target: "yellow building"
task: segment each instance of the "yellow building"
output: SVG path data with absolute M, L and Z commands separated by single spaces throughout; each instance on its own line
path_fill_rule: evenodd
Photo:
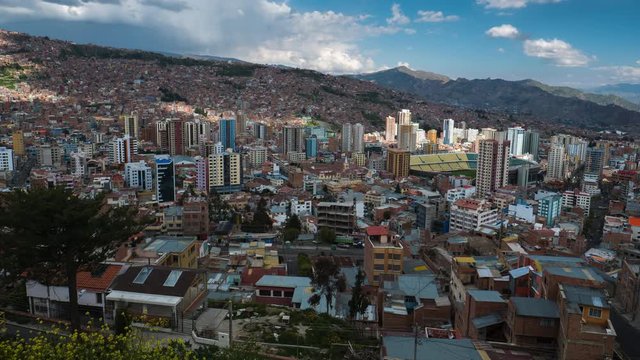
M 22 130 L 16 130 L 13 134 L 12 136 L 13 140 L 13 151 L 15 156 L 23 156 L 26 154 L 25 149 L 24 139 L 24 135 Z
M 403 178 L 409 175 L 410 156 L 410 152 L 397 149 L 389 149 L 387 157 L 387 170 L 392 173 L 393 173 L 396 178 Z
M 352 159 L 355 163 L 357 166 L 361 167 L 365 166 L 366 162 L 366 157 L 364 153 L 360 152 L 354 152 L 356 153 L 352 153 Z
M 387 228 L 382 226 L 369 226 L 367 229 L 367 239 L 365 243 L 364 269 L 369 283 L 374 286 L 379 286 L 384 280 L 393 280 L 403 272 L 403 254 L 404 250 L 400 242 L 389 238 L 389 232 Z
M 433 129 L 432 129 L 427 132 L 427 140 L 429 140 L 429 142 L 433 144 L 437 144 L 437 130 Z

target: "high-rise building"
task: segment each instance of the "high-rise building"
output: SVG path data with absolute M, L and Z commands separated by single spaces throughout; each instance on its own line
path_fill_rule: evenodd
M 138 144 L 136 139 L 132 138 L 128 135 L 126 135 L 121 138 L 114 138 L 111 142 L 109 150 L 110 159 L 113 164 L 122 164 L 133 161 L 133 157 L 138 154 Z
M 398 112 L 398 124 L 401 125 L 406 125 L 411 123 L 411 111 L 407 109 L 402 109 L 402 110 Z
M 546 219 L 545 223 L 548 226 L 552 226 L 556 218 L 560 215 L 562 203 L 562 196 L 558 194 L 551 194 L 538 199 L 538 211 L 537 215 Z
M 13 156 L 13 150 L 5 147 L 0 147 L 0 171 L 13 171 L 14 169 Z
M 214 190 L 219 193 L 223 194 L 236 192 L 241 190 L 243 182 L 243 178 L 241 158 L 240 154 L 228 150 L 220 154 L 213 154 L 208 157 L 207 177 L 207 187 L 208 191 Z
M 175 169 L 173 159 L 168 155 L 156 155 L 154 159 L 156 168 L 156 201 L 159 203 L 172 202 L 176 200 L 175 187 Z
M 397 127 L 396 120 L 395 118 L 391 116 L 387 116 L 385 123 L 385 140 L 388 142 L 394 142 L 397 134 Z
M 267 160 L 267 148 L 262 146 L 258 146 L 249 149 L 249 160 L 251 165 L 256 166 L 262 166 Z
M 22 130 L 17 130 L 13 133 L 12 137 L 13 145 L 13 151 L 16 157 L 17 156 L 23 156 L 27 153 L 25 151 L 24 134 Z
M 507 139 L 510 143 L 510 151 L 511 155 L 515 156 L 522 155 L 524 152 L 525 134 L 525 130 L 519 126 L 514 128 L 507 128 Z
M 192 121 L 185 121 L 184 124 L 184 128 L 183 132 L 184 136 L 184 145 L 185 149 L 189 149 L 193 147 L 198 147 L 200 140 L 199 133 L 198 124 Z
M 547 158 L 548 160 L 547 173 L 544 181 L 563 181 L 565 178 L 565 147 L 561 144 L 555 143 L 551 145 Z
M 244 111 L 240 110 L 237 112 L 236 121 L 236 129 L 235 133 L 238 134 L 242 134 L 246 129 L 247 117 Z
M 391 237 L 388 228 L 381 226 L 369 226 L 367 229 L 367 235 L 364 242 L 364 270 L 369 284 L 376 286 L 383 284 L 387 280 L 391 280 L 395 279 L 403 273 L 403 254 L 405 250 L 401 243 Z
M 433 129 L 432 129 L 428 131 L 426 136 L 428 141 L 433 144 L 437 144 L 437 130 Z
M 490 196 L 497 189 L 506 186 L 508 183 L 509 157 L 509 151 L 510 145 L 509 141 L 485 140 L 480 140 L 479 145 L 476 181 L 477 194 L 480 198 Z
M 70 156 L 71 174 L 76 177 L 85 177 L 87 170 L 87 154 L 80 149 L 79 150 L 71 153 Z
M 585 173 L 600 176 L 602 172 L 605 162 L 605 150 L 601 148 L 588 148 L 586 154 Z
M 585 217 L 588 217 L 590 211 L 591 199 L 591 194 L 590 194 L 579 189 L 569 190 L 565 191 L 562 195 L 562 206 L 565 208 L 581 207 L 584 211 Z
M 452 145 L 454 140 L 453 135 L 454 137 L 454 120 L 452 119 L 445 119 L 443 122 L 443 144 L 448 145 Z
M 499 209 L 491 203 L 485 200 L 471 199 L 459 199 L 451 204 L 450 213 L 450 227 L 451 231 L 473 231 L 484 225 L 490 224 L 493 225 L 498 221 Z
M 168 148 L 170 156 L 180 155 L 184 155 L 185 144 L 184 125 L 184 121 L 177 119 L 170 119 L 167 121 L 168 143 Z
M 539 152 L 539 148 L 540 136 L 538 132 L 529 130 L 525 132 L 525 138 L 523 152 L 525 153 L 532 154 L 533 160 L 538 161 L 539 157 L 538 152 Z
M 481 131 L 480 135 L 482 135 L 485 140 L 495 140 L 495 135 L 497 131 L 496 129 L 490 128 L 482 128 Z
M 318 140 L 316 136 L 317 135 L 312 135 L 308 137 L 307 136 L 306 141 L 305 150 L 307 159 L 317 158 L 318 144 Z
M 342 140 L 342 152 L 347 153 L 353 151 L 353 143 L 352 124 L 350 123 L 344 123 L 342 127 L 342 134 L 341 132 Z
M 418 124 L 413 124 L 405 124 L 399 125 L 398 144 L 398 148 L 402 150 L 406 150 L 412 152 L 416 150 L 417 142 L 417 136 Z
M 282 153 L 286 155 L 287 154 L 293 152 L 303 152 L 305 143 L 304 128 L 300 126 L 286 126 L 283 128 L 282 145 Z
M 219 123 L 219 139 L 225 149 L 235 149 L 236 143 L 235 145 L 236 131 L 236 119 L 221 119 Z
M 143 161 L 138 162 L 131 162 L 125 164 L 125 182 L 128 187 L 132 188 L 136 188 L 146 190 L 153 190 L 153 183 L 152 168 Z
M 353 144 L 352 151 L 354 152 L 358 152 L 363 153 L 364 151 L 364 127 L 361 123 L 357 123 L 352 127 L 353 137 Z
M 156 122 L 156 128 L 155 143 L 158 147 L 160 151 L 169 151 L 169 139 L 167 121 L 162 120 Z
M 135 139 L 139 139 L 140 135 L 140 130 L 138 116 L 134 114 L 129 115 L 124 115 L 122 116 L 124 128 L 125 135 L 128 135 Z
M 387 171 L 393 173 L 396 178 L 400 179 L 409 176 L 410 160 L 410 152 L 405 150 L 397 149 L 388 149 L 387 160 Z
M 36 160 L 37 160 L 36 164 L 40 167 L 54 167 L 62 165 L 63 153 L 62 148 L 57 145 L 44 144 L 37 147 Z

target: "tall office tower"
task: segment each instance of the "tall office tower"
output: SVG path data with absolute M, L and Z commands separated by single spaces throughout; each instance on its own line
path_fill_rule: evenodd
M 306 144 L 305 148 L 306 154 L 307 159 L 316 158 L 317 156 L 318 144 L 318 140 L 316 136 L 317 135 L 312 135 L 306 138 Z
M 341 149 L 343 153 L 351 152 L 353 149 L 353 145 L 352 124 L 350 123 L 344 123 L 342 127 L 342 134 L 341 132 L 342 140 L 342 149 Z
M 387 142 L 391 142 L 395 141 L 397 133 L 397 127 L 396 120 L 395 118 L 391 116 L 387 116 L 385 123 L 385 139 Z
M 13 133 L 12 137 L 13 145 L 13 151 L 16 157 L 17 156 L 23 156 L 26 154 L 25 149 L 24 138 L 24 134 L 22 130 L 17 130 Z
M 199 143 L 199 134 L 198 127 L 196 123 L 192 121 L 185 121 L 184 124 L 183 135 L 184 133 L 184 145 L 185 149 L 189 149 L 193 147 L 197 147 Z
M 166 120 L 156 121 L 156 130 L 155 143 L 160 150 L 161 151 L 169 151 L 169 146 L 168 123 Z
M 267 125 L 263 123 L 255 122 L 253 127 L 254 131 L 254 136 L 255 138 L 265 140 L 267 136 Z
M 480 135 L 482 135 L 485 140 L 491 140 L 495 139 L 495 135 L 497 131 L 496 129 L 490 128 L 482 128 L 481 131 Z
M 219 122 L 219 140 L 223 145 L 225 149 L 235 149 L 236 143 L 235 145 L 236 131 L 236 119 L 221 119 Z
M 605 140 L 601 140 L 596 142 L 596 148 L 599 149 L 603 150 L 603 154 L 604 158 L 603 159 L 603 163 L 604 165 L 608 165 L 610 160 L 610 142 Z
M 452 119 L 445 119 L 443 122 L 443 144 L 448 145 L 452 145 L 453 143 L 454 124 L 454 120 Z
M 247 117 L 243 110 L 239 110 L 237 111 L 236 122 L 236 129 L 235 133 L 238 134 L 242 134 L 246 129 Z
M 184 121 L 177 119 L 171 119 L 167 121 L 168 143 L 168 148 L 170 156 L 180 155 L 184 155 L 185 144 L 184 125 Z
M 56 145 L 45 144 L 37 147 L 37 155 L 36 162 L 37 166 L 42 167 L 56 167 L 62 165 L 63 156 L 63 152 L 61 148 Z
M 461 121 L 460 124 L 460 129 L 465 130 L 467 129 L 467 125 L 465 121 Z
M 533 160 L 538 161 L 539 157 L 538 155 L 539 149 L 539 143 L 540 141 L 539 132 L 529 130 L 525 132 L 523 153 L 527 153 L 533 155 Z
M 410 110 L 406 109 L 402 109 L 402 110 L 398 112 L 398 124 L 401 125 L 406 125 L 411 123 L 411 114 Z
M 5 147 L 0 147 L 0 171 L 13 171 L 14 169 L 13 156 L 13 150 Z
M 214 190 L 219 193 L 226 194 L 236 192 L 241 190 L 243 181 L 241 155 L 237 153 L 228 150 L 220 154 L 211 154 L 207 159 L 208 166 L 206 168 L 207 173 L 204 177 L 206 178 L 206 188 L 208 192 Z
M 437 130 L 433 129 L 432 129 L 428 131 L 426 136 L 428 141 L 433 144 L 437 144 Z
M 122 117 L 124 124 L 124 131 L 125 135 L 128 135 L 135 139 L 139 139 L 140 135 L 140 130 L 138 116 L 134 114 L 129 115 L 123 115 Z
M 172 202 L 176 200 L 175 187 L 175 171 L 173 159 L 168 155 L 156 155 L 154 159 L 156 168 L 156 201 L 159 203 Z
M 409 175 L 410 163 L 410 152 L 403 150 L 390 148 L 392 149 L 388 149 L 387 160 L 387 171 L 388 171 L 394 174 L 395 178 L 399 179 L 407 177 Z
M 510 141 L 486 140 L 480 140 L 479 145 L 476 181 L 476 191 L 478 197 L 489 197 L 496 189 L 504 187 L 508 184 L 509 156 Z
M 142 161 L 136 162 L 125 163 L 125 182 L 128 187 L 133 188 L 143 189 L 148 191 L 153 189 L 153 182 L 152 169 L 146 162 L 141 160 Z
M 525 132 L 524 128 L 518 127 L 513 128 L 508 128 L 507 133 L 507 139 L 511 144 L 510 151 L 511 155 L 516 156 L 524 154 Z
M 564 172 L 565 160 L 565 148 L 562 144 L 558 143 L 553 143 L 550 148 L 548 155 L 548 160 L 547 173 L 544 181 L 563 181 L 565 178 Z
M 304 128 L 300 126 L 286 126 L 283 128 L 282 139 L 282 153 L 286 155 L 292 152 L 303 152 L 305 139 L 304 132 Z
M 197 133 L 199 143 L 205 143 L 211 141 L 213 137 L 212 134 L 212 129 L 211 122 L 210 122 L 206 120 L 198 120 L 196 121 Z
M 364 153 L 364 127 L 361 123 L 357 123 L 352 127 L 353 137 L 353 144 L 352 151 L 355 152 Z
M 412 152 L 416 150 L 417 138 L 417 132 L 418 124 L 403 124 L 399 125 L 398 146 L 399 149 L 408 151 Z
M 126 135 L 121 138 L 114 138 L 111 142 L 109 150 L 110 160 L 113 164 L 122 164 L 133 161 L 133 157 L 138 154 L 138 144 L 136 139 L 132 138 L 128 135 Z
M 588 148 L 586 153 L 585 174 L 594 175 L 600 176 L 602 172 L 605 162 L 605 150 L 601 148 Z
M 70 154 L 71 174 L 76 177 L 85 177 L 87 170 L 87 154 L 80 149 L 79 150 Z

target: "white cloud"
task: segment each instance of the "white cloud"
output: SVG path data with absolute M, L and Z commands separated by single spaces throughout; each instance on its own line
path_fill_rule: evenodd
M 504 53 L 505 51 L 505 49 L 503 48 L 498 48 L 497 51 L 501 53 Z
M 166 51 L 234 57 L 258 63 L 273 63 L 308 68 L 331 73 L 346 73 L 372 71 L 377 67 L 369 56 L 364 56 L 357 43 L 365 38 L 407 31 L 397 26 L 372 24 L 367 14 L 351 16 L 331 11 L 297 12 L 288 3 L 274 0 L 193 0 L 185 1 L 149 0 L 0 0 L 0 22 L 47 19 L 66 21 L 77 21 L 138 26 L 156 31 L 159 37 L 168 39 Z M 407 24 L 398 6 L 396 10 L 392 24 Z
M 556 66 L 569 67 L 584 67 L 592 60 L 590 58 L 579 50 L 574 48 L 568 43 L 558 39 L 547 40 L 545 39 L 536 39 L 532 40 L 524 40 L 524 51 L 527 56 L 540 58 L 553 62 Z
M 399 61 L 397 64 L 397 67 L 401 67 L 403 66 L 408 68 L 411 69 L 411 67 L 409 63 L 407 62 L 403 62 Z
M 595 68 L 595 69 L 604 73 L 608 76 L 611 81 L 616 82 L 640 82 L 640 67 L 636 66 L 604 66 Z M 636 63 L 640 65 L 640 61 Z
M 405 28 L 403 31 L 406 33 L 404 34 L 412 35 L 416 33 L 416 30 L 411 28 Z
M 640 60 L 638 60 L 637 59 L 636 64 L 640 65 Z
M 459 20 L 459 17 L 455 15 L 449 15 L 445 16 L 442 11 L 433 11 L 419 10 L 418 13 L 419 18 L 414 21 L 419 22 L 428 22 L 432 23 L 437 22 L 448 22 L 455 21 Z
M 556 3 L 563 1 L 561 0 L 476 0 L 476 3 L 482 5 L 488 9 L 513 9 L 524 8 L 529 4 L 533 4 Z
M 520 34 L 519 30 L 515 27 L 509 24 L 504 24 L 499 26 L 495 26 L 491 28 L 485 32 L 488 36 L 496 38 L 506 38 L 513 39 L 517 38 Z
M 404 25 L 409 24 L 410 20 L 402 11 L 399 4 L 398 3 L 394 3 L 391 8 L 392 15 L 391 17 L 386 19 L 387 23 L 390 25 Z

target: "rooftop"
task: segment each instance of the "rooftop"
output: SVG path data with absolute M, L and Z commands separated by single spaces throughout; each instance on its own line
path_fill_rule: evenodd
M 450 359 L 457 358 L 469 360 L 481 360 L 482 358 L 470 339 L 454 339 L 456 340 L 431 338 L 426 341 L 418 341 L 417 350 L 418 359 Z M 414 341 L 414 337 L 390 336 L 384 336 L 382 340 L 385 351 L 385 358 L 392 359 L 408 359 L 413 358 Z
M 581 313 L 580 307 L 585 306 L 608 309 L 610 306 L 602 289 L 591 288 L 587 287 L 576 286 L 563 284 L 562 287 L 567 300 L 569 309 L 576 313 Z
M 475 300 L 479 302 L 506 302 L 501 296 L 499 292 L 490 290 L 481 290 L 471 289 L 473 290 L 468 290 L 468 294 Z
M 389 231 L 387 227 L 383 226 L 368 226 L 366 230 L 368 236 L 377 236 L 388 235 Z
M 559 318 L 559 313 L 557 304 L 550 300 L 538 298 L 516 297 L 512 297 L 510 300 L 514 305 L 516 309 L 516 314 L 520 316 L 550 318 Z
M 256 282 L 255 286 L 274 287 L 290 288 L 303 287 L 309 287 L 311 283 L 311 279 L 307 277 L 290 276 L 270 275 L 264 275 L 261 279 Z
M 181 253 L 191 245 L 197 239 L 194 237 L 175 237 L 164 236 L 160 237 L 157 237 L 145 245 L 143 249 L 145 251 L 151 251 L 155 252 L 159 254 L 170 253 Z

